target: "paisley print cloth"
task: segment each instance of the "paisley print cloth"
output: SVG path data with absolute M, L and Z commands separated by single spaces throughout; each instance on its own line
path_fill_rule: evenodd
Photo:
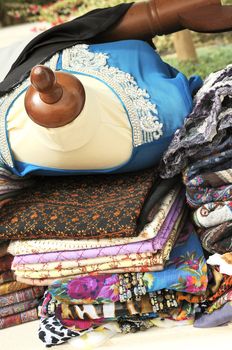
M 35 299 L 31 300 L 14 304 L 10 305 L 0 308 L 0 317 L 4 317 L 12 315 L 26 311 L 34 308 L 38 306 L 39 305 L 39 301 L 38 299 Z
M 18 313 L 14 315 L 4 317 L 0 318 L 0 329 L 18 325 L 24 323 L 36 320 L 38 317 L 37 308 L 33 308 L 33 309 Z
M 1 296 L 0 297 L 0 307 L 4 307 L 9 305 L 11 304 L 15 304 L 21 302 L 26 301 L 37 298 L 42 296 L 44 292 L 44 288 L 42 287 L 28 287 L 28 288 L 18 291 Z

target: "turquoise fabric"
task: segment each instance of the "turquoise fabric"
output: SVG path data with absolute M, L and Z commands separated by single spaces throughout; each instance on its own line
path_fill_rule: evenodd
M 163 135 L 157 139 L 143 140 L 141 145 L 134 147 L 131 157 L 127 163 L 116 167 L 108 169 L 86 170 L 69 170 L 46 168 L 32 164 L 28 164 L 21 162 L 15 162 L 15 173 L 22 176 L 32 172 L 45 175 L 83 174 L 90 173 L 113 173 L 135 171 L 156 165 L 160 160 L 164 152 L 168 147 L 176 130 L 181 127 L 186 117 L 192 109 L 192 101 L 191 92 L 196 90 L 201 86 L 202 82 L 199 77 L 191 78 L 189 82 L 186 77 L 175 69 L 164 62 L 153 48 L 145 42 L 137 40 L 128 40 L 109 43 L 89 45 L 88 50 L 94 54 L 103 54 L 107 55 L 107 65 L 111 67 L 116 67 L 122 71 L 130 74 L 135 80 L 139 88 L 148 92 L 150 103 L 157 106 L 157 114 L 153 113 L 154 118 L 158 117 L 159 123 L 163 124 L 162 130 Z M 64 70 L 61 53 L 56 70 Z M 84 74 L 70 68 L 69 72 L 77 74 Z M 114 92 L 122 104 L 123 103 L 115 90 Z M 132 133 L 134 138 L 134 131 L 132 126 Z M 105 146 L 110 148 L 110 144 Z M 90 75 L 98 79 L 94 75 Z M 126 110 L 125 104 L 124 109 Z

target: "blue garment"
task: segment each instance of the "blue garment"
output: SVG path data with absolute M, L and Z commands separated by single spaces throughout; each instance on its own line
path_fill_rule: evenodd
M 77 45 L 72 48 L 66 49 L 60 54 L 57 62 L 56 69 L 66 71 L 77 74 L 88 75 L 101 81 L 111 89 L 121 102 L 131 125 L 133 138 L 133 150 L 130 158 L 126 163 L 110 169 L 82 170 L 73 170 L 53 169 L 12 160 L 11 165 L 6 163 L 15 174 L 22 176 L 32 172 L 47 175 L 55 175 L 97 173 L 116 173 L 134 171 L 151 167 L 158 164 L 164 152 L 168 147 L 176 130 L 182 126 L 185 118 L 192 111 L 192 92 L 199 88 L 202 83 L 199 77 L 191 78 L 189 82 L 184 75 L 162 61 L 159 55 L 145 42 L 137 40 L 126 40 L 110 43 L 88 45 Z M 65 62 L 64 55 L 70 58 Z M 130 112 L 130 106 L 134 108 Z M 6 119 L 8 113 L 9 109 L 6 113 Z M 3 154 L 2 159 L 6 159 Z
M 201 294 L 205 292 L 208 284 L 207 267 L 202 248 L 199 240 L 192 225 L 187 222 L 170 255 L 170 258 L 165 266 L 164 270 L 155 272 L 148 272 L 144 273 L 143 280 L 147 288 L 147 292 L 152 292 L 164 289 L 169 289 L 181 292 L 196 294 Z

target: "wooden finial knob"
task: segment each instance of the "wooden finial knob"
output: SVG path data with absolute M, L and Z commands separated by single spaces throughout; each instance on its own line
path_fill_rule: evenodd
M 45 66 L 39 65 L 37 66 L 36 66 L 32 69 L 30 79 L 31 77 L 31 82 L 33 86 L 40 94 L 41 99 L 46 103 L 48 103 L 52 104 L 58 102 L 62 96 L 63 92 L 63 90 L 61 86 L 57 83 L 55 74 L 54 73 L 51 69 Z
M 25 108 L 29 116 L 35 123 L 48 128 L 54 128 L 63 126 L 74 120 L 80 113 L 84 106 L 85 100 L 85 92 L 82 84 L 76 77 L 70 74 L 62 72 L 54 72 L 49 68 L 39 64 L 32 69 L 30 77 L 32 85 L 29 88 L 25 97 Z

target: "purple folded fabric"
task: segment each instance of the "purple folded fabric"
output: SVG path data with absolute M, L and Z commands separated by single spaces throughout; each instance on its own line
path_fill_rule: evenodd
M 66 251 L 54 252 L 35 254 L 23 255 L 15 256 L 13 262 L 13 266 L 20 264 L 25 264 L 44 263 L 56 261 L 75 260 L 89 259 L 99 257 L 110 256 L 123 255 L 135 253 L 155 252 L 160 249 L 164 246 L 176 222 L 182 213 L 184 208 L 185 202 L 185 195 L 181 195 L 176 198 L 161 228 L 156 237 L 152 239 L 139 242 L 122 245 L 113 246 L 87 249 L 71 251 Z
M 194 323 L 194 327 L 199 328 L 206 328 L 215 327 L 227 324 L 227 323 L 232 322 L 232 302 L 228 302 L 219 309 L 214 311 L 210 314 L 202 314 L 202 316 L 197 319 Z

